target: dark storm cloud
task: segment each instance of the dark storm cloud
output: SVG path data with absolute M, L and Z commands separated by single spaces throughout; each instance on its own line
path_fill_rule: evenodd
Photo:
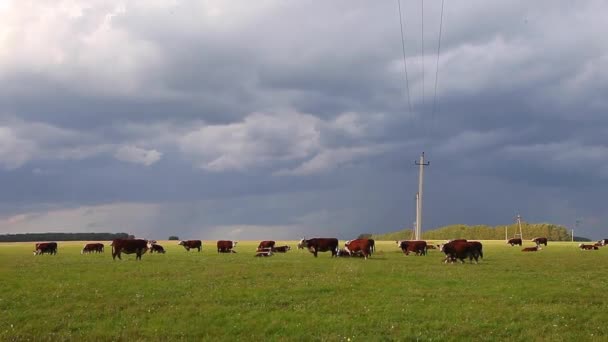
M 344 1 L 323 4 L 268 2 L 257 3 L 189 2 L 130 2 L 126 5 L 102 1 L 85 4 L 44 4 L 26 7 L 15 1 L 0 15 L 11 29 L 0 57 L 0 173 L 3 231 L 43 229 L 45 220 L 73 230 L 81 226 L 113 228 L 122 225 L 141 234 L 162 238 L 171 231 L 201 237 L 228 234 L 237 238 L 268 234 L 293 238 L 310 233 L 329 233 L 346 237 L 365 231 L 376 232 L 402 228 L 412 223 L 417 171 L 411 164 L 424 149 L 432 160 L 427 179 L 425 227 L 456 223 L 505 224 L 519 211 L 528 220 L 572 224 L 574 217 L 586 217 L 589 236 L 597 236 L 608 218 L 599 206 L 602 194 L 596 188 L 608 178 L 606 97 L 608 50 L 602 42 L 606 5 L 600 2 L 501 2 L 471 1 L 446 4 L 435 111 L 433 98 L 440 1 L 425 2 L 425 98 L 423 104 L 420 3 L 402 1 L 412 113 L 408 110 L 404 82 L 397 4 Z

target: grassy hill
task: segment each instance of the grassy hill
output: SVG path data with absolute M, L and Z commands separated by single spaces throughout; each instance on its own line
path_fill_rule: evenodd
M 517 226 L 516 224 L 505 226 L 493 226 L 481 225 L 471 226 L 459 224 L 460 225 L 451 225 L 423 232 L 423 239 L 428 240 L 458 239 L 493 240 L 505 240 L 505 228 L 507 231 L 507 236 L 510 238 L 514 236 Z M 563 226 L 547 223 L 522 223 L 523 238 L 528 240 L 538 236 L 546 237 L 550 240 L 555 241 L 571 241 L 571 236 L 569 231 Z M 381 234 L 372 234 L 373 238 L 377 240 L 390 240 L 411 239 L 413 235 L 411 229 L 405 229 L 399 231 Z M 589 239 L 578 237 L 574 237 L 579 241 L 589 241 Z

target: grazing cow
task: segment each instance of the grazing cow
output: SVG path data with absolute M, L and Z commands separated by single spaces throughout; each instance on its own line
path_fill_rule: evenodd
M 512 238 L 507 241 L 507 244 L 510 244 L 512 246 L 517 245 L 522 246 L 522 239 L 520 238 Z
M 345 248 L 349 253 L 351 256 L 355 253 L 360 252 L 366 260 L 372 253 L 371 248 L 371 244 L 369 239 L 354 239 L 356 240 L 347 241 L 345 244 Z
M 444 260 L 445 263 L 456 263 L 457 259 L 464 263 L 464 258 L 468 258 L 472 264 L 473 258 L 477 264 L 481 251 L 481 244 L 477 242 L 452 241 L 442 245 L 440 250 L 447 256 Z
M 580 243 L 582 244 L 579 244 L 579 248 L 583 250 L 598 250 L 599 248 L 599 247 L 595 245 L 584 244 Z
M 188 252 L 191 249 L 197 249 L 200 253 L 202 249 L 202 244 L 201 240 L 187 240 L 185 241 L 180 241 L 178 245 L 182 245 Z
M 35 246 L 34 255 L 41 255 L 47 253 L 51 255 L 56 255 L 57 253 L 57 243 L 55 242 L 49 242 L 47 243 L 36 243 Z
M 409 255 L 410 252 L 414 252 L 416 256 L 422 255 L 426 255 L 427 244 L 426 241 L 416 241 L 404 240 L 403 242 L 402 240 L 400 247 L 403 252 L 405 255 Z
M 141 260 L 141 256 L 147 252 L 148 248 L 148 241 L 141 239 L 116 239 L 112 241 L 112 256 L 114 261 L 117 256 L 121 260 L 121 253 L 130 254 L 136 254 L 136 260 Z
M 541 247 L 537 245 L 538 246 L 532 247 L 527 247 L 522 249 L 522 252 L 535 252 L 543 249 Z
M 258 249 L 263 248 L 274 248 L 274 247 L 276 243 L 275 241 L 270 240 L 268 241 L 261 241 L 258 246 Z
M 237 243 L 236 241 L 224 240 L 220 240 L 218 241 L 217 242 L 217 249 L 218 253 L 235 253 L 237 252 L 232 249 L 236 247 Z
M 274 252 L 279 253 L 285 253 L 290 250 L 290 246 L 284 245 L 286 246 L 278 246 L 273 249 Z
M 608 245 L 608 239 L 602 239 L 597 242 L 602 246 L 604 246 Z
M 151 254 L 156 252 L 157 253 L 165 254 L 166 252 L 164 248 L 160 245 L 155 243 L 151 243 L 148 247 L 149 247 L 150 251 Z
M 536 245 L 539 246 L 542 244 L 544 244 L 544 246 L 547 246 L 547 238 L 545 237 L 536 237 L 530 241 L 535 242 Z
M 315 238 L 311 239 L 303 239 L 299 242 L 306 248 L 316 257 L 318 256 L 318 252 L 324 252 L 331 251 L 331 257 L 337 256 L 338 246 L 338 239 L 334 238 Z
M 104 245 L 101 243 L 87 243 L 83 248 L 81 252 L 81 254 L 96 252 L 97 253 L 103 253 L 104 251 Z

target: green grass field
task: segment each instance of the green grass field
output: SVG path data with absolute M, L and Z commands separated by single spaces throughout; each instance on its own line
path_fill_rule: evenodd
M 521 248 L 490 241 L 484 243 L 485 258 L 478 264 L 443 264 L 440 251 L 430 251 L 426 257 L 404 256 L 393 242 L 377 242 L 377 253 L 369 260 L 357 258 L 332 259 L 328 253 L 322 253 L 315 259 L 309 252 L 295 249 L 269 258 L 253 258 L 257 243 L 239 242 L 236 254 L 216 254 L 212 242 L 204 242 L 203 252 L 187 252 L 174 242 L 161 242 L 168 251 L 165 255 L 144 255 L 142 261 L 135 261 L 134 255 L 123 256 L 123 261 L 113 261 L 107 244 L 105 254 L 79 255 L 82 243 L 60 242 L 58 256 L 32 256 L 33 243 L 0 244 L 0 340 L 310 340 L 349 341 L 370 340 L 564 340 L 608 340 L 608 247 L 595 251 L 581 251 L 572 243 L 551 243 L 539 253 L 521 253 Z

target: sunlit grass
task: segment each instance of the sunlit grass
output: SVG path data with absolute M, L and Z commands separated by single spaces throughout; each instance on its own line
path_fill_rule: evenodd
M 60 243 L 58 256 L 32 256 L 33 243 L 0 244 L 0 340 L 151 340 L 167 339 L 220 340 L 270 339 L 275 340 L 446 340 L 506 340 L 543 339 L 547 340 L 606 339 L 608 335 L 605 325 L 608 307 L 606 303 L 608 247 L 597 251 L 581 251 L 572 243 L 552 243 L 539 253 L 522 253 L 518 247 L 505 246 L 503 242 L 484 242 L 484 260 L 479 264 L 445 265 L 439 251 L 431 251 L 427 257 L 404 256 L 392 242 L 377 242 L 378 252 L 370 259 L 331 259 L 329 253 L 322 253 L 315 259 L 309 252 L 295 249 L 295 242 L 289 242 L 293 251 L 268 258 L 253 258 L 256 242 L 239 242 L 236 254 L 217 254 L 212 242 L 204 242 L 203 252 L 187 252 L 174 242 L 162 242 L 168 252 L 164 255 L 147 254 L 138 262 L 132 254 L 114 262 L 108 247 L 105 254 L 79 255 L 82 243 Z

